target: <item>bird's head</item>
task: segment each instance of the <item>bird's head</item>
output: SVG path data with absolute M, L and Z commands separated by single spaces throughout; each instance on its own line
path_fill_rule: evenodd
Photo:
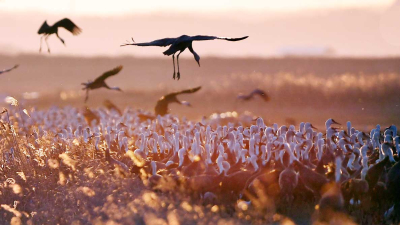
M 191 102 L 184 101 L 181 101 L 180 103 L 181 105 L 185 105 L 191 107 L 193 106 L 189 103 Z
M 198 54 L 194 52 L 194 57 L 197 62 L 200 68 L 200 56 Z
M 110 89 L 118 91 L 123 92 L 119 87 L 111 87 Z

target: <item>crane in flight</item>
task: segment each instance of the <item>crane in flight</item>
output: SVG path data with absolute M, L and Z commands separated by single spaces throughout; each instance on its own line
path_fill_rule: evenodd
M 160 39 L 149 42 L 141 43 L 137 43 L 132 39 L 132 43 L 121 44 L 121 46 L 135 45 L 136 46 L 156 46 L 163 47 L 170 46 L 167 50 L 162 53 L 168 56 L 172 55 L 173 61 L 173 69 L 174 67 L 173 79 L 175 79 L 175 53 L 179 52 L 177 56 L 177 66 L 178 68 L 177 77 L 178 81 L 180 79 L 179 62 L 179 56 L 182 52 L 188 48 L 190 52 L 194 55 L 194 57 L 200 67 L 200 57 L 194 50 L 192 45 L 193 41 L 198 41 L 213 40 L 217 39 L 231 41 L 239 41 L 248 38 L 248 36 L 246 36 L 239 38 L 220 37 L 214 36 L 197 35 L 195 36 L 182 35 L 182 36 L 175 38 L 168 38 Z
M 253 99 L 255 95 L 259 95 L 264 101 L 268 102 L 270 99 L 270 98 L 267 94 L 267 93 L 262 90 L 258 89 L 253 90 L 250 94 L 247 95 L 241 94 L 240 93 L 237 97 L 238 99 L 246 101 Z
M 85 86 L 81 89 L 84 90 L 86 90 L 86 95 L 85 102 L 88 100 L 89 96 L 89 90 L 97 89 L 102 87 L 113 90 L 122 91 L 119 87 L 109 87 L 105 82 L 105 81 L 108 77 L 113 76 L 117 74 L 122 70 L 123 66 L 121 65 L 111 70 L 104 73 L 93 81 L 88 81 L 87 83 L 83 83 L 81 84 Z
M 160 115 L 162 116 L 168 113 L 168 106 L 169 104 L 174 102 L 178 103 L 182 105 L 191 106 L 191 105 L 189 102 L 185 101 L 180 101 L 177 99 L 177 95 L 183 94 L 187 94 L 194 93 L 201 89 L 201 86 L 198 87 L 181 91 L 177 92 L 174 92 L 161 97 L 157 102 L 155 108 L 155 113 L 156 115 Z
M 1 74 L 12 71 L 12 70 L 16 69 L 19 65 L 15 65 L 14 67 L 8 69 L 0 70 L 0 74 Z
M 45 36 L 45 40 L 47 47 L 49 53 L 50 53 L 50 49 L 47 40 L 50 35 L 55 33 L 56 35 L 65 46 L 65 42 L 58 34 L 58 27 L 62 27 L 69 31 L 74 35 L 76 35 L 80 34 L 82 30 L 69 19 L 68 18 L 64 18 L 51 26 L 48 25 L 46 20 L 44 23 L 43 23 L 38 32 L 39 35 L 43 34 L 40 41 L 40 47 L 39 52 L 41 52 L 42 46 L 42 41 Z

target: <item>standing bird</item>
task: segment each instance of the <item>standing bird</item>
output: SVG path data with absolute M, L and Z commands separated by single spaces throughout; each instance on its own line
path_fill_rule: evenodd
M 109 87 L 105 82 L 105 80 L 109 77 L 117 74 L 122 70 L 123 66 L 121 65 L 111 70 L 106 72 L 97 78 L 93 81 L 89 81 L 86 83 L 81 83 L 86 87 L 82 88 L 82 90 L 86 90 L 86 94 L 85 103 L 88 99 L 89 95 L 89 90 L 97 89 L 100 88 L 105 87 L 105 88 L 119 91 L 123 91 L 118 87 Z
M 263 91 L 259 89 L 256 89 L 252 91 L 249 95 L 240 94 L 237 96 L 237 100 L 238 99 L 246 101 L 253 99 L 255 95 L 259 95 L 265 102 L 268 102 L 270 99 L 270 97 Z
M 200 57 L 193 49 L 192 45 L 193 41 L 198 41 L 213 40 L 217 39 L 231 41 L 239 41 L 248 38 L 248 36 L 237 38 L 222 37 L 212 36 L 199 35 L 193 36 L 182 35 L 182 36 L 175 38 L 167 38 L 155 40 L 151 42 L 139 43 L 135 43 L 132 37 L 132 43 L 127 43 L 120 46 L 132 45 L 141 46 L 156 46 L 165 47 L 171 45 L 167 50 L 162 53 L 168 56 L 172 55 L 174 71 L 173 75 L 173 79 L 175 79 L 175 53 L 179 52 L 177 56 L 177 65 L 178 69 L 177 76 L 178 81 L 180 79 L 179 62 L 179 56 L 187 47 L 193 55 L 199 66 L 200 66 Z
M 50 49 L 47 40 L 50 35 L 55 33 L 62 43 L 65 45 L 65 43 L 63 39 L 58 35 L 58 27 L 62 27 L 69 31 L 74 35 L 77 35 L 81 33 L 81 29 L 73 23 L 70 19 L 66 18 L 64 18 L 56 23 L 52 26 L 49 26 L 46 21 L 43 23 L 38 32 L 38 35 L 43 34 L 40 41 L 40 47 L 39 52 L 41 52 L 42 46 L 42 41 L 43 37 L 45 37 L 45 41 L 48 49 L 49 54 L 50 53 Z
M 8 72 L 9 72 L 14 69 L 15 69 L 20 65 L 15 65 L 14 67 L 7 69 L 1 70 L 0 73 L 1 74 Z
M 156 115 L 160 115 L 162 116 L 168 113 L 168 104 L 174 102 L 176 102 L 182 105 L 191 106 L 191 105 L 189 102 L 185 101 L 180 101 L 177 99 L 177 95 L 181 94 L 185 94 L 194 93 L 201 89 L 201 86 L 194 88 L 185 90 L 178 92 L 171 93 L 161 97 L 157 102 L 156 106 L 155 107 L 155 113 Z

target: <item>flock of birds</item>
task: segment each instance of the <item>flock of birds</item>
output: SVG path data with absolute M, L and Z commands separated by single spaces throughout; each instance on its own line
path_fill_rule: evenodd
M 177 63 L 178 69 L 177 78 L 180 79 L 179 64 L 179 55 L 187 48 L 192 52 L 198 64 L 200 65 L 200 56 L 193 50 L 192 41 L 211 40 L 218 39 L 230 41 L 239 41 L 247 38 L 248 37 L 236 38 L 230 38 L 211 36 L 203 36 L 205 35 L 190 36 L 184 35 L 177 38 L 169 38 L 161 39 L 146 43 L 128 43 L 120 46 L 134 45 L 139 46 L 167 46 L 171 45 L 169 49 L 163 53 L 166 55 L 172 55 L 174 66 L 174 73 L 173 77 L 175 80 L 175 53 L 179 52 L 177 56 Z M 39 52 L 42 48 L 42 41 L 44 37 L 49 53 L 50 49 L 47 42 L 48 37 L 52 34 L 56 34 L 63 44 L 66 42 L 58 35 L 58 28 L 62 27 L 69 31 L 74 35 L 78 35 L 82 30 L 69 19 L 65 18 L 57 22 L 53 25 L 49 26 L 46 20 L 37 33 L 42 35 Z M 111 90 L 122 91 L 119 87 L 109 87 L 105 81 L 110 77 L 117 75 L 124 67 L 121 65 L 113 69 L 102 74 L 93 81 L 89 81 L 83 84 L 82 82 L 83 88 L 86 92 L 85 103 L 89 98 L 89 91 L 92 90 L 102 88 L 106 88 Z M 165 115 L 168 111 L 168 103 L 178 103 L 182 105 L 191 106 L 189 102 L 177 100 L 176 96 L 180 94 L 193 93 L 201 88 L 193 88 L 195 89 L 185 90 L 178 92 L 171 93 L 161 97 L 155 108 L 156 115 Z M 244 100 L 251 100 L 257 95 L 261 96 L 265 101 L 269 101 L 269 97 L 266 92 L 259 89 L 254 89 L 249 95 L 239 94 L 237 98 Z M 17 65 L 10 69 L 2 71 L 0 73 L 8 72 L 18 67 Z
M 258 197 L 264 194 L 279 208 L 283 208 L 290 211 L 294 201 L 298 200 L 315 203 L 319 221 L 327 221 L 336 213 L 340 213 L 351 207 L 363 210 L 361 206 L 369 203 L 372 209 L 384 209 L 382 216 L 400 223 L 400 166 L 399 162 L 400 142 L 396 126 L 392 125 L 382 131 L 379 125 L 368 133 L 357 130 L 348 122 L 345 131 L 334 126 L 341 125 L 332 119 L 327 119 L 324 130 L 318 130 L 309 123 L 301 123 L 299 127 L 274 124 L 270 127 L 265 124 L 262 118 L 257 118 L 254 125 L 246 127 L 231 123 L 226 126 L 212 125 L 215 121 L 204 120 L 197 123 L 179 119 L 168 114 L 168 104 L 174 102 L 182 105 L 191 106 L 189 102 L 177 100 L 178 95 L 198 92 L 200 87 L 167 94 L 157 102 L 154 116 L 127 109 L 123 114 L 109 101 L 110 110 L 98 109 L 81 114 L 70 108 L 31 112 L 31 125 L 37 125 L 40 129 L 34 132 L 35 143 L 39 142 L 46 132 L 57 133 L 56 140 L 70 147 L 75 140 L 94 146 L 97 155 L 104 151 L 104 159 L 124 173 L 147 174 L 141 178 L 152 188 L 163 191 L 170 191 L 180 186 L 195 197 L 200 198 L 206 202 L 217 202 L 221 204 L 234 205 L 239 199 L 241 204 L 251 207 Z M 200 56 L 193 50 L 192 41 L 220 39 L 230 41 L 238 41 L 248 38 L 225 38 L 213 36 L 188 36 L 184 35 L 177 38 L 166 38 L 144 43 L 128 43 L 121 46 L 170 46 L 163 55 L 172 55 L 174 67 L 173 77 L 175 80 L 175 56 L 177 52 L 177 79 L 180 80 L 179 56 L 187 47 L 200 66 Z M 65 44 L 64 40 L 58 36 L 58 28 L 63 27 L 75 35 L 82 31 L 70 19 L 62 19 L 50 27 L 45 21 L 38 33 L 43 35 L 49 52 L 47 41 L 49 35 L 54 34 Z M 88 101 L 89 90 L 104 88 L 121 91 L 119 87 L 110 87 L 105 83 L 106 79 L 119 73 L 123 67 L 119 66 L 106 72 L 93 81 L 82 83 Z M 258 95 L 268 102 L 270 98 L 264 91 L 257 89 L 247 95 L 239 94 L 238 99 L 249 100 Z M 9 72 L 18 66 L 1 72 Z
M 196 41 L 213 40 L 217 39 L 231 41 L 239 41 L 248 38 L 248 36 L 237 38 L 233 38 L 201 35 L 191 36 L 183 35 L 176 38 L 166 38 L 144 43 L 135 43 L 132 37 L 132 43 L 127 43 L 120 46 L 134 45 L 135 46 L 158 46 L 162 47 L 171 46 L 163 54 L 168 56 L 172 55 L 174 68 L 173 79 L 175 79 L 176 75 L 178 80 L 180 79 L 179 60 L 179 55 L 188 48 L 190 50 L 199 66 L 200 66 L 200 57 L 193 49 L 192 42 Z M 65 46 L 65 41 L 58 35 L 58 28 L 64 28 L 74 35 L 79 35 L 82 31 L 79 27 L 68 18 L 64 18 L 51 26 L 49 26 L 46 20 L 39 29 L 38 34 L 41 35 L 39 52 L 41 52 L 43 39 L 44 37 L 49 54 L 50 52 L 50 48 L 47 41 L 50 35 L 55 34 Z M 119 87 L 111 87 L 106 84 L 105 81 L 109 77 L 117 75 L 122 70 L 123 66 L 121 65 L 113 69 L 104 73 L 93 81 L 89 81 L 81 84 L 84 85 L 83 90 L 86 90 L 85 102 L 87 102 L 89 95 L 89 90 L 92 90 L 100 88 L 106 88 L 111 90 L 122 91 Z M 173 102 L 185 105 L 190 106 L 190 103 L 183 101 L 183 102 L 176 100 L 176 95 L 186 93 L 193 93 L 197 91 L 192 91 L 184 90 L 182 91 L 169 94 L 162 97 L 157 103 L 155 110 L 157 115 L 159 114 L 163 115 L 167 113 L 165 109 L 164 105 Z M 238 99 L 248 100 L 252 99 L 256 94 L 260 96 L 266 101 L 270 101 L 268 96 L 263 90 L 256 89 L 248 95 L 239 94 Z M 175 72 L 175 54 L 178 53 L 177 58 L 178 73 Z M 17 65 L 13 67 L 13 68 L 1 71 L 0 74 L 11 71 L 19 66 Z
M 261 118 L 257 118 L 249 128 L 230 123 L 226 126 L 214 125 L 220 123 L 205 118 L 200 122 L 193 122 L 175 117 L 169 114 L 150 118 L 142 117 L 144 111 L 127 109 L 122 113 L 114 107 L 107 109 L 100 108 L 92 111 L 96 119 L 87 119 L 88 115 L 79 113 L 75 108 L 60 109 L 55 107 L 47 111 L 33 111 L 29 120 L 24 123 L 37 128 L 32 135 L 34 144 L 41 143 L 50 132 L 58 135 L 50 135 L 50 139 L 65 146 L 65 151 L 74 146 L 86 146 L 85 149 L 94 149 L 93 157 L 98 157 L 108 162 L 110 166 L 125 175 L 136 174 L 150 187 L 159 191 L 181 191 L 206 203 L 243 207 L 271 207 L 271 204 L 256 202 L 266 196 L 275 207 L 286 213 L 297 210 L 292 204 L 298 202 L 315 206 L 318 221 L 328 221 L 338 214 L 360 209 L 364 214 L 381 212 L 380 217 L 400 223 L 400 165 L 399 161 L 400 147 L 400 138 L 394 125 L 382 130 L 379 124 L 368 133 L 357 130 L 347 121 L 347 129 L 342 130 L 336 127 L 341 124 L 332 119 L 327 119 L 324 129 L 317 130 L 311 123 L 300 123 L 299 127 L 274 124 L 268 127 Z

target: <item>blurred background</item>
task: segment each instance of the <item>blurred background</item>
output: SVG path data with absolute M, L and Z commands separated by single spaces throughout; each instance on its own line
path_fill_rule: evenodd
M 110 86 L 120 86 L 125 92 L 120 93 L 104 90 L 93 91 L 87 105 L 91 107 L 100 107 L 105 99 L 109 99 L 122 108 L 128 106 L 152 111 L 157 99 L 168 92 L 201 85 L 203 90 L 193 95 L 182 95 L 178 99 L 192 102 L 192 108 L 171 104 L 171 113 L 197 120 L 216 112 L 236 111 L 240 113 L 247 111 L 257 116 L 262 116 L 269 122 L 285 123 L 288 119 L 297 123 L 308 121 L 321 126 L 326 119 L 331 117 L 343 123 L 350 120 L 361 129 L 372 127 L 379 123 L 384 126 L 400 122 L 399 94 L 400 86 L 400 30 L 398 25 L 400 20 L 400 1 L 390 0 L 299 0 L 197 1 L 140 1 L 118 0 L 110 1 L 78 0 L 36 0 L 0 0 L 0 70 L 20 63 L 20 68 L 0 77 L 0 101 L 9 95 L 21 99 L 24 105 L 45 108 L 51 105 L 84 107 L 84 94 L 79 83 L 94 79 L 105 71 L 122 64 L 124 68 L 118 76 L 110 78 L 107 82 Z M 200 34 L 237 37 L 249 35 L 249 39 L 234 43 L 219 41 L 196 42 L 193 47 L 201 57 L 201 68 L 197 66 L 190 52 L 183 52 L 181 64 L 181 81 L 173 81 L 171 58 L 163 56 L 164 47 L 119 47 L 132 37 L 139 43 L 166 37 L 176 37 L 183 34 L 192 35 Z M 60 28 L 59 34 L 66 42 L 66 47 L 54 36 L 48 38 L 52 53 L 39 52 L 40 36 L 36 33 L 45 19 L 50 25 L 67 16 L 84 31 L 77 37 Z M 236 100 L 237 93 L 250 93 L 255 88 L 263 89 L 271 96 L 271 102 L 264 102 L 260 99 L 244 103 Z

